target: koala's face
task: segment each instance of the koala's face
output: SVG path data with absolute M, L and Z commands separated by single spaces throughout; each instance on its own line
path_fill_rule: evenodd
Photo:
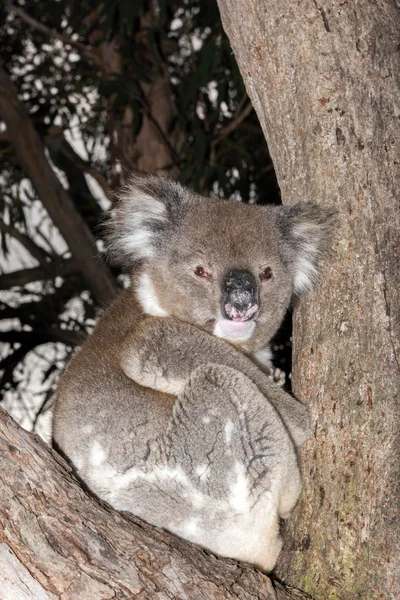
M 274 219 L 270 218 L 261 207 L 254 207 L 236 202 L 200 198 L 182 217 L 180 225 L 166 240 L 162 251 L 144 263 L 137 284 L 138 297 L 145 312 L 160 311 L 191 323 L 245 348 L 256 345 L 261 347 L 273 336 L 280 324 L 293 294 L 293 278 L 279 251 L 279 236 Z
M 234 201 L 216 200 L 199 196 L 166 179 L 151 177 L 137 181 L 126 190 L 113 222 L 113 234 L 111 238 L 115 254 L 122 253 L 142 262 L 135 284 L 138 299 L 145 314 L 160 316 L 174 316 L 204 329 L 241 347 L 248 352 L 258 350 L 268 342 L 277 330 L 294 294 L 308 291 L 316 274 L 316 259 L 326 235 L 325 223 L 329 216 L 328 212 L 311 205 L 300 207 L 251 206 Z

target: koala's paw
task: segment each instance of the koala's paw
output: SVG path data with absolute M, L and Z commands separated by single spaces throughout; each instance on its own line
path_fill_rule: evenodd
M 144 358 L 132 352 L 121 355 L 120 366 L 126 375 L 141 386 L 153 389 L 167 394 L 176 395 L 180 394 L 183 390 L 187 380 L 169 375 L 167 369 L 153 356 L 149 354 Z
M 286 376 L 284 371 L 278 368 L 272 368 L 268 376 L 269 379 L 274 383 L 280 387 L 284 387 L 286 380 Z

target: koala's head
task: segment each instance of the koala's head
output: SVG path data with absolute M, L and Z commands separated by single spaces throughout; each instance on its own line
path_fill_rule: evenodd
M 135 277 L 136 295 L 144 313 L 155 316 L 173 316 L 202 328 L 241 347 L 247 352 L 252 352 L 264 346 L 276 332 L 294 295 L 302 295 L 311 289 L 318 273 L 318 260 L 327 247 L 332 212 L 311 204 L 288 206 L 253 206 L 230 200 L 222 200 L 203 197 L 166 178 L 149 176 L 133 180 L 122 193 L 109 227 L 110 250 L 116 259 L 128 265 L 140 263 L 140 268 Z

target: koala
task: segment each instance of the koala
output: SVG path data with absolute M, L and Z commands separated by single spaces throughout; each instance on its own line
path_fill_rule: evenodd
M 288 518 L 302 490 L 298 451 L 310 432 L 307 408 L 271 380 L 271 355 L 268 344 L 280 325 L 293 297 L 310 291 L 317 275 L 320 256 L 326 251 L 332 212 L 311 204 L 288 206 L 259 206 L 201 196 L 164 177 L 147 176 L 133 180 L 122 193 L 109 224 L 110 253 L 132 272 L 132 283 L 101 316 L 94 331 L 73 358 L 60 381 L 55 401 L 52 439 L 90 489 L 116 509 L 127 511 L 220 555 L 252 563 L 267 573 L 273 569 L 281 548 L 278 520 Z

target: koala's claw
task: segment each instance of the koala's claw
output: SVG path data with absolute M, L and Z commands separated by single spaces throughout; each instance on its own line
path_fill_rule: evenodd
M 284 386 L 286 382 L 286 375 L 284 371 L 278 368 L 272 368 L 270 373 L 268 376 L 271 381 L 280 387 Z

